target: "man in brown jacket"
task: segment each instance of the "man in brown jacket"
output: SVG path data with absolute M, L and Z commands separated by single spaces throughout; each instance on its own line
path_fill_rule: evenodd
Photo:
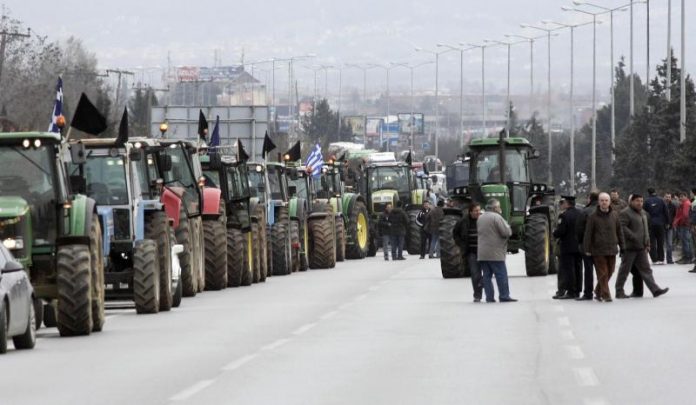
M 665 294 L 669 289 L 667 288 L 661 289 L 654 280 L 648 257 L 648 253 L 650 250 L 650 243 L 649 228 L 647 216 L 643 208 L 643 196 L 634 193 L 630 198 L 629 206 L 620 212 L 619 218 L 625 242 L 624 248 L 622 251 L 622 260 L 617 277 L 616 284 L 616 298 L 629 298 L 624 291 L 624 286 L 629 273 L 634 266 L 637 269 L 645 284 L 655 297 Z
M 617 212 L 612 209 L 610 197 L 608 193 L 600 193 L 598 200 L 598 207 L 587 219 L 583 241 L 583 250 L 587 256 L 592 256 L 597 275 L 598 282 L 595 291 L 595 299 L 606 302 L 611 302 L 612 300 L 608 282 L 614 271 L 618 251 L 617 246 L 623 251 L 624 245 L 623 236 Z

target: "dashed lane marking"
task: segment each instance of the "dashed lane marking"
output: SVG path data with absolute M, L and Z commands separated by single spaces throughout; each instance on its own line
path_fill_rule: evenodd
M 279 339 L 276 341 L 261 348 L 262 351 L 268 351 L 273 350 L 287 343 L 291 339 L 285 338 L 281 339 Z
M 572 345 L 570 346 L 565 346 L 566 353 L 570 359 L 576 360 L 580 360 L 585 358 L 585 356 L 580 346 Z
M 299 335 L 303 334 L 311 329 L 317 325 L 317 323 L 309 323 L 311 324 L 307 324 L 299 328 L 292 333 L 295 335 Z
M 186 400 L 194 395 L 199 392 L 213 384 L 215 380 L 203 380 L 196 383 L 190 387 L 184 390 L 170 398 L 170 401 L 174 401 L 177 402 Z
M 258 356 L 255 354 L 250 354 L 252 355 L 247 355 L 236 360 L 228 364 L 221 369 L 224 371 L 230 371 L 234 370 L 251 361 Z
M 573 371 L 577 384 L 582 387 L 597 386 L 599 383 L 598 379 L 595 373 L 592 368 L 586 367 L 581 368 L 574 368 Z
M 321 316 L 320 319 L 325 320 L 329 319 L 335 316 L 338 312 L 339 311 L 331 311 Z

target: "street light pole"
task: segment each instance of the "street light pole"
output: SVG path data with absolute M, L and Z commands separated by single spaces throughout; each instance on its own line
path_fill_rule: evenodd
M 669 103 L 671 100 L 671 61 L 672 57 L 671 42 L 671 30 L 672 8 L 672 0 L 668 0 L 667 11 L 668 11 L 667 18 L 667 61 L 666 68 L 667 66 L 666 79 L 667 84 L 666 89 L 666 98 Z
M 685 79 L 686 75 L 685 66 L 686 51 L 685 32 L 685 0 L 681 0 L 681 81 L 680 86 L 681 90 L 680 107 L 680 142 L 684 142 L 686 139 L 686 90 Z
M 406 68 L 410 70 L 410 86 L 411 102 L 410 125 L 410 150 L 413 150 L 415 143 L 415 108 L 414 85 L 414 70 L 419 67 L 434 63 L 429 61 L 414 65 L 403 63 L 392 63 L 391 66 L 394 67 L 402 67 Z
M 629 89 L 630 93 L 629 108 L 629 117 L 632 121 L 634 115 L 635 109 L 635 104 L 634 97 L 635 93 L 634 86 L 634 79 L 633 75 L 634 71 L 633 60 L 633 48 L 634 50 L 633 41 L 633 36 L 634 32 L 633 25 L 634 25 L 633 0 L 630 3 L 630 44 L 629 71 L 630 69 L 629 78 Z
M 545 35 L 538 37 L 531 37 L 522 35 L 514 34 L 506 34 L 505 37 L 512 38 L 514 37 L 524 39 L 529 41 L 530 47 L 530 83 L 529 106 L 529 116 L 531 117 L 534 113 L 534 46 L 535 40 L 540 38 L 547 37 Z
M 509 138 L 510 134 L 510 121 L 511 117 L 510 94 L 510 85 L 511 51 L 511 46 L 522 42 L 513 43 L 494 40 L 483 40 L 486 42 L 502 45 L 507 47 L 507 79 L 506 102 L 506 128 L 505 126 L 506 137 Z
M 464 51 L 468 50 L 473 48 L 466 49 L 462 47 L 456 47 L 445 44 L 437 44 L 438 47 L 445 47 L 450 49 L 454 51 L 459 51 L 460 55 L 460 109 L 459 113 L 460 117 L 460 127 L 459 134 L 460 144 L 460 148 L 464 148 L 464 96 L 463 92 L 464 72 L 463 67 L 464 55 Z
M 470 47 L 469 49 L 480 48 L 481 50 L 481 92 L 482 122 L 482 131 L 481 138 L 487 138 L 487 133 L 486 126 L 487 128 L 486 117 L 486 103 L 485 80 L 485 52 L 486 44 L 482 45 L 459 43 L 463 46 L 466 45 Z

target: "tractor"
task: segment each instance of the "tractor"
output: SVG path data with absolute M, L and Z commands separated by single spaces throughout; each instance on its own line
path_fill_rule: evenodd
M 73 192 L 80 179 L 74 178 L 69 179 L 63 159 L 67 144 L 59 133 L 0 133 L 0 160 L 6 168 L 0 176 L 0 238 L 5 246 L 27 268 L 36 298 L 48 303 L 41 312 L 36 305 L 37 325 L 43 320 L 46 326 L 57 326 L 61 336 L 87 335 L 94 331 L 101 331 L 105 322 L 104 309 L 104 273 L 102 233 L 95 200 Z M 74 164 L 85 163 L 86 157 L 84 151 L 74 150 L 70 157 Z
M 266 258 L 268 266 L 268 275 L 287 275 L 292 273 L 292 267 L 291 223 L 290 223 L 288 186 L 284 164 L 276 162 L 261 163 L 257 162 L 248 162 L 252 212 L 252 220 L 266 225 Z
M 86 150 L 85 163 L 70 163 L 68 168 L 71 179 L 79 179 L 85 190 L 80 190 L 96 201 L 98 215 L 101 220 L 104 244 L 103 248 L 105 275 L 106 299 L 134 300 L 136 313 L 155 313 L 168 310 L 180 304 L 182 291 L 178 276 L 172 269 L 172 246 L 174 242 L 174 232 L 170 222 L 178 218 L 170 220 L 160 199 L 161 188 L 156 187 L 158 178 L 150 178 L 150 171 L 142 147 L 147 139 L 127 141 L 127 137 L 106 139 L 94 138 L 69 142 L 70 150 Z
M 469 176 L 469 159 L 461 157 L 446 167 L 445 173 L 446 177 L 447 190 L 451 207 L 444 207 L 444 215 L 439 227 L 440 259 L 441 272 L 444 278 L 453 278 L 470 277 L 470 272 L 463 259 L 458 246 L 456 244 L 453 237 L 453 231 L 456 224 L 466 212 L 471 199 L 468 194 Z
M 521 249 L 525 251 L 525 266 L 527 276 L 542 276 L 556 272 L 557 265 L 552 238 L 552 234 L 557 222 L 557 210 L 555 204 L 555 191 L 547 185 L 533 182 L 529 168 L 529 160 L 538 157 L 538 153 L 527 139 L 516 137 L 504 138 L 502 134 L 499 139 L 492 138 L 476 139 L 470 142 L 467 157 L 469 158 L 468 185 L 447 182 L 453 190 L 450 194 L 463 201 L 462 207 L 466 207 L 466 199 L 483 203 L 493 198 L 500 201 L 503 216 L 511 226 L 513 234 L 508 243 L 508 251 L 515 254 Z M 441 235 L 448 232 L 444 229 L 440 229 Z

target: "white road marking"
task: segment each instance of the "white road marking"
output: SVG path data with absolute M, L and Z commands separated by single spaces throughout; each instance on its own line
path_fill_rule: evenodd
M 191 397 L 214 383 L 214 380 L 202 380 L 193 385 L 170 398 L 170 401 L 183 401 Z
M 568 317 L 558 317 L 557 320 L 559 326 L 570 326 L 570 321 Z
M 574 368 L 573 371 L 577 384 L 584 387 L 593 386 L 597 386 L 599 383 L 598 379 L 592 368 L 586 367 L 581 368 Z
M 561 337 L 565 340 L 575 340 L 575 338 L 574 334 L 572 330 L 562 330 L 560 333 Z
M 565 346 L 566 354 L 567 352 L 568 357 L 574 360 L 580 360 L 585 358 L 585 356 L 582 350 L 579 346 L 573 345 L 571 346 Z
M 255 354 L 251 354 L 253 355 L 248 355 L 240 358 L 228 364 L 221 369 L 224 371 L 231 371 L 236 369 L 256 358 L 258 356 Z
M 307 324 L 299 328 L 292 333 L 295 335 L 300 335 L 308 331 L 318 324 L 316 323 L 309 323 L 311 324 Z
M 277 348 L 287 343 L 291 339 L 284 338 L 276 341 L 261 348 L 261 350 L 266 351 L 272 350 Z
M 329 319 L 335 316 L 338 312 L 336 311 L 331 311 L 321 316 L 320 319 L 325 320 Z
M 358 302 L 363 300 L 368 296 L 365 294 L 361 294 L 363 295 L 358 296 L 353 300 L 356 302 Z

